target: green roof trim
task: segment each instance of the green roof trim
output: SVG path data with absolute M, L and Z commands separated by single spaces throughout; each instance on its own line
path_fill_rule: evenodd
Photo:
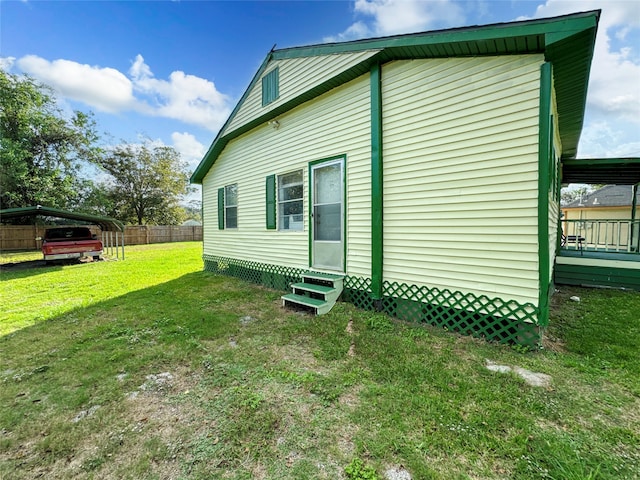
M 10 218 L 15 218 L 31 216 L 47 216 L 61 218 L 66 218 L 88 222 L 99 225 L 103 231 L 111 231 L 124 232 L 125 227 L 123 223 L 113 218 L 77 212 L 70 211 L 37 205 L 33 206 L 0 210 L 0 220 L 4 220 Z
M 191 177 L 191 183 L 200 183 L 230 140 L 234 139 L 267 121 L 369 71 L 372 65 L 402 59 L 415 59 L 544 53 L 546 61 L 553 64 L 553 77 L 558 108 L 558 120 L 564 158 L 575 157 L 583 123 L 586 96 L 600 10 L 595 10 L 556 17 L 468 27 L 334 43 L 288 48 L 269 52 L 250 84 Z M 345 71 L 226 134 L 225 130 L 271 62 L 279 60 L 335 54 L 354 53 L 363 51 L 378 51 L 374 55 Z

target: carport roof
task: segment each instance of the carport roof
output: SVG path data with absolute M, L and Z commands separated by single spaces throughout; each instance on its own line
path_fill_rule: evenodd
M 640 158 L 609 158 L 605 159 L 568 159 L 562 161 L 562 184 L 574 183 L 595 184 L 628 185 L 634 185 L 640 182 Z
M 78 220 L 92 223 L 100 226 L 103 231 L 109 231 L 124 232 L 125 227 L 123 223 L 113 218 L 70 211 L 37 205 L 33 206 L 0 210 L 0 220 L 30 216 L 45 216 Z

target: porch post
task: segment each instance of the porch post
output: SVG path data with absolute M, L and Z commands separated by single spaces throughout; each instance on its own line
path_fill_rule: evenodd
M 640 185 L 640 183 L 638 183 L 632 186 L 632 206 L 631 217 L 632 221 L 636 219 L 637 199 L 638 188 Z
M 637 208 L 637 198 L 638 190 L 640 183 L 638 183 L 632 186 L 632 195 L 631 228 L 631 242 L 633 244 L 634 234 L 636 234 L 635 230 L 638 230 L 637 235 L 637 245 L 631 245 L 636 248 L 636 253 L 640 253 L 640 225 L 636 226 L 634 221 L 636 220 L 637 216 L 636 212 Z
M 383 295 L 383 172 L 382 105 L 381 82 L 381 65 L 377 63 L 372 66 L 370 72 L 371 122 L 371 284 L 372 296 L 374 300 L 381 300 Z

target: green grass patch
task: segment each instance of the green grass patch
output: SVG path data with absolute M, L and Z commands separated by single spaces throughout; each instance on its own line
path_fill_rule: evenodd
M 1 272 L 3 317 L 0 326 L 0 478 L 73 478 L 288 479 L 385 478 L 385 471 L 403 466 L 415 478 L 634 479 L 640 469 L 640 364 L 638 359 L 640 294 L 629 292 L 561 288 L 555 299 L 545 350 L 531 354 L 430 328 L 405 324 L 339 302 L 327 316 L 315 317 L 282 309 L 279 292 L 201 271 L 201 243 L 127 247 L 127 260 Z M 550 375 L 553 380 L 548 388 L 531 387 L 516 375 L 487 371 L 486 360 Z

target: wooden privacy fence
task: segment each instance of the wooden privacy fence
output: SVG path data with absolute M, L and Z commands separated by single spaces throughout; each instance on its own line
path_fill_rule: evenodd
M 202 226 L 125 226 L 125 245 L 133 245 L 190 241 L 203 241 Z M 12 226 L 0 225 L 0 251 L 33 250 L 39 250 L 42 243 L 35 238 L 44 237 L 44 232 L 47 226 L 38 225 Z M 96 226 L 89 226 L 92 232 L 100 238 L 102 229 Z
M 133 245 L 159 243 L 179 242 L 190 241 L 202 241 L 203 237 L 203 226 L 125 226 L 125 245 Z

